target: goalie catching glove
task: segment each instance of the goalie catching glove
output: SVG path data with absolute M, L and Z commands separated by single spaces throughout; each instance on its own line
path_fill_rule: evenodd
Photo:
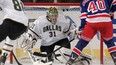
M 79 39 L 80 39 L 80 36 L 83 30 L 84 29 L 80 27 L 78 28 L 80 29 L 76 28 L 70 31 L 69 35 L 70 39 L 70 40 Z
M 34 33 L 35 32 L 30 29 L 29 29 L 27 33 L 24 34 L 24 39 L 21 45 L 21 48 L 25 51 L 26 51 L 33 48 L 37 41 L 38 38 L 39 40 L 40 36 L 38 36 L 38 35 Z

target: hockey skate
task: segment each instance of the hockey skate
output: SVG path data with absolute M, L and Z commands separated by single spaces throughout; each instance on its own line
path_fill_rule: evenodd
M 72 64 L 81 65 L 90 65 L 91 64 L 91 60 L 92 60 L 90 56 L 83 54 L 81 54 L 78 58 L 74 57 L 69 59 L 66 64 L 67 65 L 74 65 Z
M 83 56 L 85 57 L 80 56 L 83 58 L 80 58 L 76 59 L 75 63 L 74 61 L 74 64 L 79 65 L 90 65 L 91 63 L 91 61 L 92 59 L 88 57 Z
M 76 59 L 77 58 L 71 58 L 67 61 L 66 65 L 72 65 Z
M 68 61 L 67 60 L 66 65 L 71 65 L 75 62 L 77 58 L 76 55 L 72 54 L 72 58 L 71 56 Z
M 112 54 L 111 55 L 111 56 L 114 62 L 114 65 L 116 65 L 116 52 Z
M 66 64 L 67 65 L 74 65 L 72 64 L 77 65 L 90 65 L 91 63 L 90 64 L 91 60 L 85 58 L 79 59 L 74 60 L 76 59 L 72 59 L 70 58 Z
M 80 61 L 84 62 L 82 61 L 86 61 L 88 65 L 90 65 L 92 60 L 91 56 L 90 56 L 86 54 L 82 54 L 84 53 L 80 54 L 79 58 L 80 56 L 79 60 L 80 58 Z
M 1 55 L 0 61 L 0 65 L 5 65 L 5 60 L 6 62 L 7 56 L 9 54 L 5 53 L 4 53 L 2 57 Z

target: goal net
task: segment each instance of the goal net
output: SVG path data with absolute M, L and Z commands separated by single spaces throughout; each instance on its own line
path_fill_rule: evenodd
M 69 16 L 77 25 L 78 28 L 80 25 L 80 14 L 81 16 L 80 10 L 79 3 L 33 3 L 35 4 L 31 3 L 25 3 L 25 12 L 29 19 L 29 25 L 31 25 L 34 21 L 35 20 L 40 16 L 46 14 L 47 11 L 49 7 L 57 7 L 61 15 L 62 14 L 65 16 Z M 100 45 L 100 39 L 99 35 L 100 37 L 99 33 L 96 35 L 95 36 L 86 48 L 84 48 L 83 53 L 90 55 L 92 58 L 93 59 L 92 62 L 96 62 L 96 63 L 100 64 L 101 61 L 103 61 L 103 63 L 112 63 L 111 58 L 105 45 L 104 44 L 102 48 L 103 50 L 104 51 L 100 50 L 101 46 L 100 48 L 101 43 Z M 16 45 L 14 49 L 15 54 L 17 58 L 18 58 L 20 62 L 31 62 L 30 58 L 27 52 L 22 52 L 24 51 L 20 48 L 20 44 L 21 42 L 24 38 L 22 37 L 16 40 Z M 39 52 L 40 50 L 39 51 L 40 45 L 40 41 L 42 40 L 38 41 L 34 47 L 33 51 L 35 51 Z M 70 49 L 71 51 L 76 44 L 77 44 L 78 40 L 77 38 L 76 40 L 72 41 L 71 44 L 71 49 Z M 93 60 L 97 60 L 99 62 L 97 62 Z M 2 17 L 0 18 L 1 20 L 2 22 Z M 102 53 L 101 52 L 99 51 L 102 51 Z M 102 54 L 103 54 L 103 56 L 101 55 Z M 103 59 L 105 60 L 100 60 Z M 109 61 L 106 61 L 107 60 Z M 107 62 L 104 62 L 105 61 Z

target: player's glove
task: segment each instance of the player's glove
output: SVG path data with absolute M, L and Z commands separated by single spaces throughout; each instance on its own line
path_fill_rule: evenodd
M 83 27 L 79 26 L 77 34 L 80 35 L 81 35 L 82 31 L 83 31 Z
M 114 19 L 114 12 L 110 12 L 109 14 L 110 14 L 111 19 Z
M 70 41 L 75 40 L 73 39 L 77 39 L 77 36 L 76 31 L 79 29 L 76 28 L 72 30 L 71 30 L 68 35 Z
M 75 39 L 80 39 L 81 34 L 83 30 L 84 29 L 80 26 L 79 28 L 76 28 L 70 31 L 68 35 L 69 40 L 71 41 Z
M 75 33 L 76 35 L 75 34 L 76 38 L 80 39 L 81 33 L 82 35 L 83 27 L 79 26 L 79 28 L 76 28 L 72 30 L 73 34 Z

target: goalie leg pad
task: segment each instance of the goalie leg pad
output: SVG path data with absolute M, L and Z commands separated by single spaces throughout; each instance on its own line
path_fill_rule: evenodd
M 26 51 L 33 48 L 37 41 L 37 39 L 32 37 L 32 35 L 28 33 L 27 32 L 24 36 L 24 38 L 23 42 L 22 42 L 20 47 L 25 51 Z
M 28 30 L 24 35 L 24 39 L 22 43 L 21 44 L 21 48 L 23 48 L 26 52 L 28 49 L 32 49 L 33 47 L 36 43 L 38 39 L 42 39 L 41 38 L 38 34 L 35 33 L 37 32 L 32 31 L 34 30 L 29 29 Z

